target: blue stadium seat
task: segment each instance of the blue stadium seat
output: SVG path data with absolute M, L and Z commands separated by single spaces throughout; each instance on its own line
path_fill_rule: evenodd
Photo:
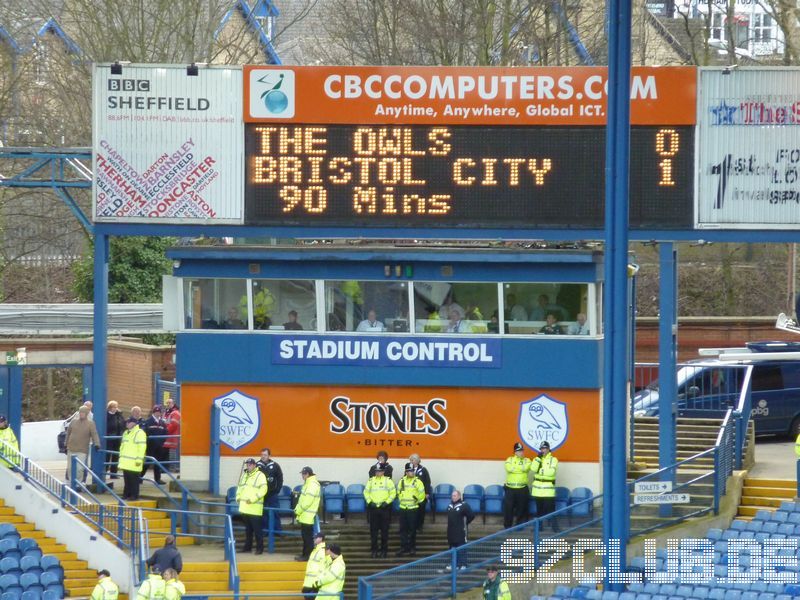
M 556 486 L 555 507 L 555 511 L 560 510 L 567 507 L 569 504 L 570 496 L 570 492 L 568 488 L 560 486 Z
M 564 597 L 569 597 L 571 593 L 571 589 L 565 585 L 557 585 L 554 592 L 554 595 Z
M 792 596 L 788 594 L 779 594 L 775 596 L 775 600 L 792 600 Z
M 529 498 L 528 511 L 529 517 L 532 518 L 536 517 L 538 513 L 535 499 L 533 497 Z
M 18 577 L 22 574 L 22 570 L 20 566 L 19 562 L 16 558 L 12 557 L 5 557 L 0 560 L 0 574 L 12 574 Z
M 18 546 L 23 555 L 27 551 L 33 549 L 38 549 L 38 543 L 35 539 L 31 538 L 23 538 L 18 542 Z
M 23 592 L 21 596 L 20 600 L 41 600 L 43 591 L 41 592 L 36 589 L 31 588 Z
M 19 600 L 19 597 L 20 598 L 18 594 L 14 592 L 5 592 L 0 594 L 0 600 Z M 61 598 L 56 598 L 58 599 L 53 599 L 56 600 L 61 600 Z
M 8 523 L 0 524 L 0 540 L 6 539 L 13 540 L 17 543 L 19 541 L 21 536 L 16 529 L 13 524 Z
M 668 600 L 668 596 L 661 594 L 656 594 L 651 596 L 651 600 Z
M 23 590 L 19 583 L 19 576 L 8 573 L 6 574 L 0 575 L 0 592 L 9 593 L 13 593 L 18 596 L 22 594 Z
M 775 595 L 782 594 L 784 589 L 784 584 L 778 583 L 768 583 L 766 591 L 775 594 Z
M 63 583 L 63 578 L 53 573 L 46 572 L 41 576 L 40 581 L 46 592 L 50 591 L 55 592 L 63 596 L 64 592 Z
M 741 600 L 758 600 L 758 592 L 748 591 L 744 591 L 741 596 Z
M 52 589 L 54 590 L 46 589 L 42 596 L 42 600 L 61 600 L 64 596 L 64 591 L 61 587 L 60 590 Z
M 446 483 L 440 483 L 435 486 L 433 490 L 433 512 L 446 512 L 451 500 L 451 495 L 455 488 L 452 484 Z
M 32 548 L 25 551 L 23 558 L 28 556 L 33 557 L 37 559 L 37 561 L 40 560 L 43 555 L 43 553 L 40 548 Z
M 706 537 L 713 542 L 717 541 L 717 540 L 721 539 L 722 534 L 722 530 L 717 528 L 713 528 L 708 530 Z
M 589 590 L 589 588 L 582 586 L 575 586 L 570 592 L 570 598 L 584 599 Z
M 784 593 L 789 595 L 793 597 L 797 597 L 800 596 L 800 585 L 796 584 L 792 584 L 790 585 L 786 585 Z
M 32 573 L 23 573 L 19 580 L 24 592 L 28 590 L 36 591 L 40 594 L 44 592 L 44 588 L 40 582 L 39 576 Z
M 644 592 L 652 595 L 657 594 L 659 593 L 660 585 L 655 583 L 647 583 L 644 588 Z
M 593 502 L 581 502 L 592 498 L 594 493 L 587 487 L 578 487 L 573 489 L 570 498 L 570 515 L 573 517 L 593 517 Z
M 651 600 L 651 595 L 649 594 L 644 593 L 640 593 L 636 595 L 636 599 L 639 600 Z
M 533 596 L 530 596 L 529 600 L 547 600 L 547 597 L 545 596 L 531 595 Z
M 758 595 L 758 600 L 774 600 L 775 596 L 775 594 L 768 592 L 763 592 Z
M 765 522 L 753 520 L 747 523 L 745 530 L 748 531 L 757 532 L 762 531 L 762 528 Z
M 619 594 L 619 600 L 636 600 L 636 594 L 631 592 L 624 592 Z
M 40 566 L 40 562 L 38 558 L 33 556 L 24 556 L 20 562 L 20 567 L 24 573 L 34 573 L 38 576 L 42 575 L 43 571 Z
M 738 538 L 741 539 L 754 539 L 756 535 L 757 535 L 761 532 L 756 532 L 747 530 L 749 531 L 742 531 L 738 532 Z
M 726 564 L 719 564 L 714 566 L 714 578 L 722 578 L 727 577 L 727 572 L 728 570 Z
M 601 600 L 618 600 L 619 596 L 619 593 L 614 591 L 604 591 L 601 596 Z
M 777 533 L 788 536 L 794 535 L 795 524 L 790 523 L 778 523 Z
M 767 591 L 767 586 L 766 582 L 758 580 L 760 581 L 755 581 L 750 584 L 749 589 L 752 592 L 762 593 Z
M 779 525 L 788 525 L 788 523 L 780 523 L 773 521 L 765 522 L 764 521 L 761 531 L 771 534 L 777 533 Z
M 490 485 L 485 488 L 484 495 L 484 510 L 486 514 L 503 514 L 503 500 L 504 494 L 503 487 L 499 485 Z
M 699 600 L 707 600 L 709 597 L 710 588 L 703 586 L 695 586 L 692 592 L 691 597 Z
M 345 494 L 347 511 L 348 514 L 366 513 L 366 502 L 363 494 L 365 486 L 362 484 L 351 484 L 347 486 Z
M 723 530 L 721 538 L 723 540 L 727 540 L 729 539 L 738 537 L 739 532 L 731 528 L 726 528 L 728 529 Z
M 746 530 L 748 523 L 747 521 L 737 519 L 732 521 L 730 528 L 737 531 L 741 531 Z
M 795 512 L 790 512 L 787 519 L 787 522 L 796 525 L 800 522 L 800 511 L 793 511 Z
M 40 561 L 40 565 L 45 573 L 52 573 L 57 575 L 62 580 L 64 576 L 64 570 L 57 556 L 50 555 L 44 555 Z
M 726 590 L 722 588 L 717 587 L 709 589 L 709 594 L 708 596 L 709 600 L 723 600 Z
M 602 593 L 601 591 L 594 589 L 590 589 L 587 593 L 585 597 L 588 600 L 600 600 Z
M 694 588 L 690 585 L 678 585 L 675 595 L 686 598 L 692 597 L 691 596 Z
M 639 593 L 644 592 L 644 584 L 642 583 L 633 583 L 628 585 L 628 590 L 635 593 Z
M 774 512 L 772 516 L 771 521 L 784 522 L 788 522 L 789 512 L 781 510 Z
M 763 510 L 758 510 L 756 514 L 753 518 L 753 520 L 762 521 L 769 521 L 773 512 L 769 510 L 765 510 L 761 509 Z
M 675 595 L 676 591 L 676 585 L 672 584 L 661 584 L 659 591 L 660 594 L 670 596 Z
M 741 596 L 741 592 L 742 591 L 729 589 L 725 591 L 724 600 L 740 600 Z
M 484 487 L 477 484 L 470 484 L 465 487 L 463 493 L 463 501 L 470 506 L 476 515 L 482 513 L 483 511 Z M 485 514 L 484 516 L 484 523 L 485 521 Z
M 770 535 L 766 533 L 763 532 L 759 532 L 755 534 L 754 538 L 757 542 L 762 543 L 766 540 L 770 538 Z
M 341 484 L 335 483 L 330 483 L 323 488 L 323 518 L 327 513 L 336 514 L 345 513 L 345 517 L 346 519 L 345 505 L 345 488 Z
M 800 505 L 792 501 L 782 501 L 779 508 L 780 511 L 791 512 L 800 511 Z
M 291 509 L 292 490 L 289 486 L 283 485 L 278 495 L 278 500 L 279 508 L 289 510 Z

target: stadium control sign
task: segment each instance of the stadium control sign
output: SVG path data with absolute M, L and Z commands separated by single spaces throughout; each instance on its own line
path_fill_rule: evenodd
M 800 68 L 783 68 L 779 69 L 736 69 L 732 70 L 702 69 L 700 73 L 700 90 L 698 125 L 699 146 L 696 221 L 696 228 L 747 229 L 797 229 L 800 225 Z
M 335 227 L 508 228 L 600 228 L 603 224 L 604 171 L 607 69 L 599 67 L 541 68 L 430 67 L 292 67 L 248 66 L 244 68 L 245 170 L 245 224 L 257 226 Z M 696 70 L 690 67 L 634 68 L 631 81 L 631 226 L 642 228 L 691 228 L 694 169 L 694 126 L 696 114 Z
M 196 75 L 189 75 L 185 66 L 166 65 L 122 66 L 120 74 L 112 74 L 110 65 L 95 65 L 93 78 L 94 120 L 93 134 L 95 179 L 93 217 L 96 222 L 116 222 L 238 224 L 242 222 L 243 167 L 242 152 L 241 70 L 237 68 L 200 68 Z

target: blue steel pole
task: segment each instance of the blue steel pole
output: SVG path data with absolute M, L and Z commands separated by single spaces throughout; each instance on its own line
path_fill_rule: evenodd
M 106 433 L 105 429 L 107 396 L 107 351 L 108 279 L 109 237 L 105 234 L 96 233 L 94 240 L 94 304 L 93 327 L 93 359 L 92 384 L 93 416 L 101 441 Z M 102 479 L 104 472 L 104 455 L 99 448 L 93 448 L 91 466 L 93 473 L 97 478 Z
M 676 252 L 671 242 L 659 243 L 660 263 L 659 312 L 659 467 L 663 469 L 676 463 L 676 410 L 675 405 L 677 384 L 676 380 L 677 366 L 676 346 L 677 342 L 677 269 Z M 672 505 L 660 505 L 659 512 L 662 517 L 672 516 Z M 674 482 L 675 470 L 663 472 L 661 480 Z
M 629 137 L 630 122 L 630 78 L 631 0 L 608 0 L 609 77 L 606 140 L 605 196 L 604 325 L 603 458 L 603 534 L 606 545 L 610 539 L 620 539 L 620 565 L 627 565 L 626 552 L 629 526 L 627 521 L 626 444 L 627 298 Z M 622 591 L 622 584 L 607 582 L 606 590 Z M 608 552 L 604 559 L 607 576 L 611 571 L 610 557 Z
M 209 452 L 209 493 L 219 496 L 220 453 L 220 440 L 219 436 L 220 418 L 220 409 L 214 404 L 211 409 L 211 429 L 210 436 L 211 440 Z

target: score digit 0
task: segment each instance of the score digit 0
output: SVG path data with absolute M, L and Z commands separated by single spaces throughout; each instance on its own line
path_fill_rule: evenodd
M 680 144 L 680 136 L 675 129 L 660 129 L 656 135 L 656 141 L 655 145 L 657 155 L 663 159 L 658 164 L 660 172 L 659 186 L 674 186 L 675 182 L 673 178 L 673 157 L 678 153 Z

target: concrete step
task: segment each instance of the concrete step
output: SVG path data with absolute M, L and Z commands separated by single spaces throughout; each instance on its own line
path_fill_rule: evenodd
M 797 487 L 796 481 L 792 480 L 768 479 L 762 479 L 746 478 L 744 486 L 773 488 L 788 489 L 796 491 Z
M 796 489 L 786 488 L 764 487 L 759 487 L 749 486 L 746 481 L 742 493 L 743 496 L 749 497 L 778 498 L 790 500 L 796 496 Z

